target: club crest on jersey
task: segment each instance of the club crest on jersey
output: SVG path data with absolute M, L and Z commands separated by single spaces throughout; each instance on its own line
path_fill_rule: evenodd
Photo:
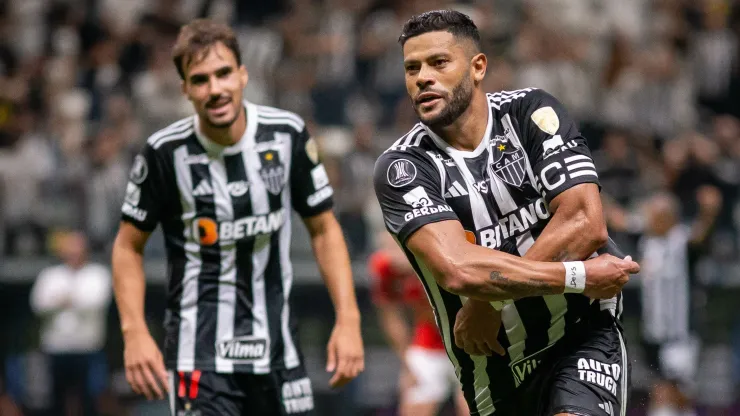
M 387 172 L 387 180 L 390 185 L 394 187 L 401 187 L 410 183 L 416 178 L 417 173 L 416 166 L 410 161 L 406 159 L 399 159 L 392 162 L 389 166 Z
M 492 157 L 491 171 L 500 179 L 506 183 L 517 187 L 521 186 L 526 176 L 525 155 L 523 149 L 517 147 L 507 138 L 508 132 L 503 136 L 497 135 L 490 141 L 489 147 Z
M 134 160 L 133 164 L 130 171 L 129 178 L 133 183 L 139 185 L 143 183 L 146 178 L 148 174 L 148 166 L 145 157 L 141 155 L 137 155 Z
M 268 150 L 263 152 L 259 152 L 259 155 L 262 166 L 259 172 L 267 190 L 274 195 L 278 195 L 283 189 L 285 182 L 285 168 L 280 160 L 279 153 L 274 150 Z

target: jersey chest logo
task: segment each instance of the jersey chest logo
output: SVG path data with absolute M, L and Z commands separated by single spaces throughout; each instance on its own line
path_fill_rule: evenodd
M 508 139 L 509 131 L 507 130 L 504 136 L 497 135 L 490 140 L 489 150 L 492 156 L 492 162 L 490 168 L 493 174 L 501 180 L 510 185 L 517 187 L 521 186 L 526 176 L 525 154 L 523 149 L 517 147 Z
M 280 194 L 285 184 L 285 168 L 280 159 L 279 152 L 272 150 L 261 152 L 259 152 L 259 156 L 262 167 L 260 168 L 259 173 L 264 183 L 266 188 L 271 194 L 276 195 Z

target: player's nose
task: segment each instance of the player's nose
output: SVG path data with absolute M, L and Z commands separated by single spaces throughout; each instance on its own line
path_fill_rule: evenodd
M 430 66 L 426 65 L 422 65 L 418 74 L 416 82 L 417 85 L 421 90 L 430 85 L 432 85 L 437 81 L 434 77 L 433 71 L 431 70 Z
M 211 77 L 209 81 L 209 92 L 211 96 L 220 96 L 223 91 L 223 86 L 217 77 Z

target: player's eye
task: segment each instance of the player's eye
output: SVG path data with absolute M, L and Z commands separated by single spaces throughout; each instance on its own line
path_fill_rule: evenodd
M 227 68 L 223 68 L 219 70 L 216 72 L 216 76 L 219 78 L 224 78 L 231 74 L 233 72 L 232 68 L 228 67 Z
M 413 73 L 418 72 L 419 68 L 419 66 L 417 65 L 407 65 L 405 68 L 406 73 L 412 74 Z
M 192 76 L 190 80 L 191 84 L 196 85 L 201 85 L 206 83 L 208 79 L 208 77 L 204 75 L 199 75 L 195 76 Z
M 439 67 L 443 66 L 449 62 L 449 60 L 445 58 L 439 58 L 434 61 L 434 65 L 435 67 Z

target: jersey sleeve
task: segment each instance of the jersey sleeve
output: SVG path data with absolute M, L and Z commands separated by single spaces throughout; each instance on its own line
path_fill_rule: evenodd
M 165 171 L 162 159 L 148 143 L 141 152 L 135 156 L 130 172 L 122 209 L 122 220 L 131 223 L 141 230 L 149 232 L 155 229 L 161 218 L 161 214 L 166 204 L 164 195 L 167 188 L 164 177 Z
M 393 151 L 384 153 L 376 163 L 374 171 L 374 186 L 386 227 L 403 245 L 409 236 L 424 225 L 445 220 L 460 220 L 443 198 L 440 175 L 433 163 L 423 157 L 410 152 L 399 152 Z
M 586 139 L 582 135 L 564 107 L 555 97 L 541 90 L 533 90 L 521 101 L 515 112 L 522 136 L 522 144 L 527 154 L 541 193 L 547 202 L 569 188 L 582 183 L 594 183 L 599 185 L 598 176 Z
M 318 147 L 315 140 L 310 135 L 306 127 L 293 140 L 292 164 L 290 175 L 290 181 L 292 204 L 295 210 L 303 217 L 310 217 L 321 213 L 333 207 L 333 189 L 330 184 L 326 170 L 319 157 Z

